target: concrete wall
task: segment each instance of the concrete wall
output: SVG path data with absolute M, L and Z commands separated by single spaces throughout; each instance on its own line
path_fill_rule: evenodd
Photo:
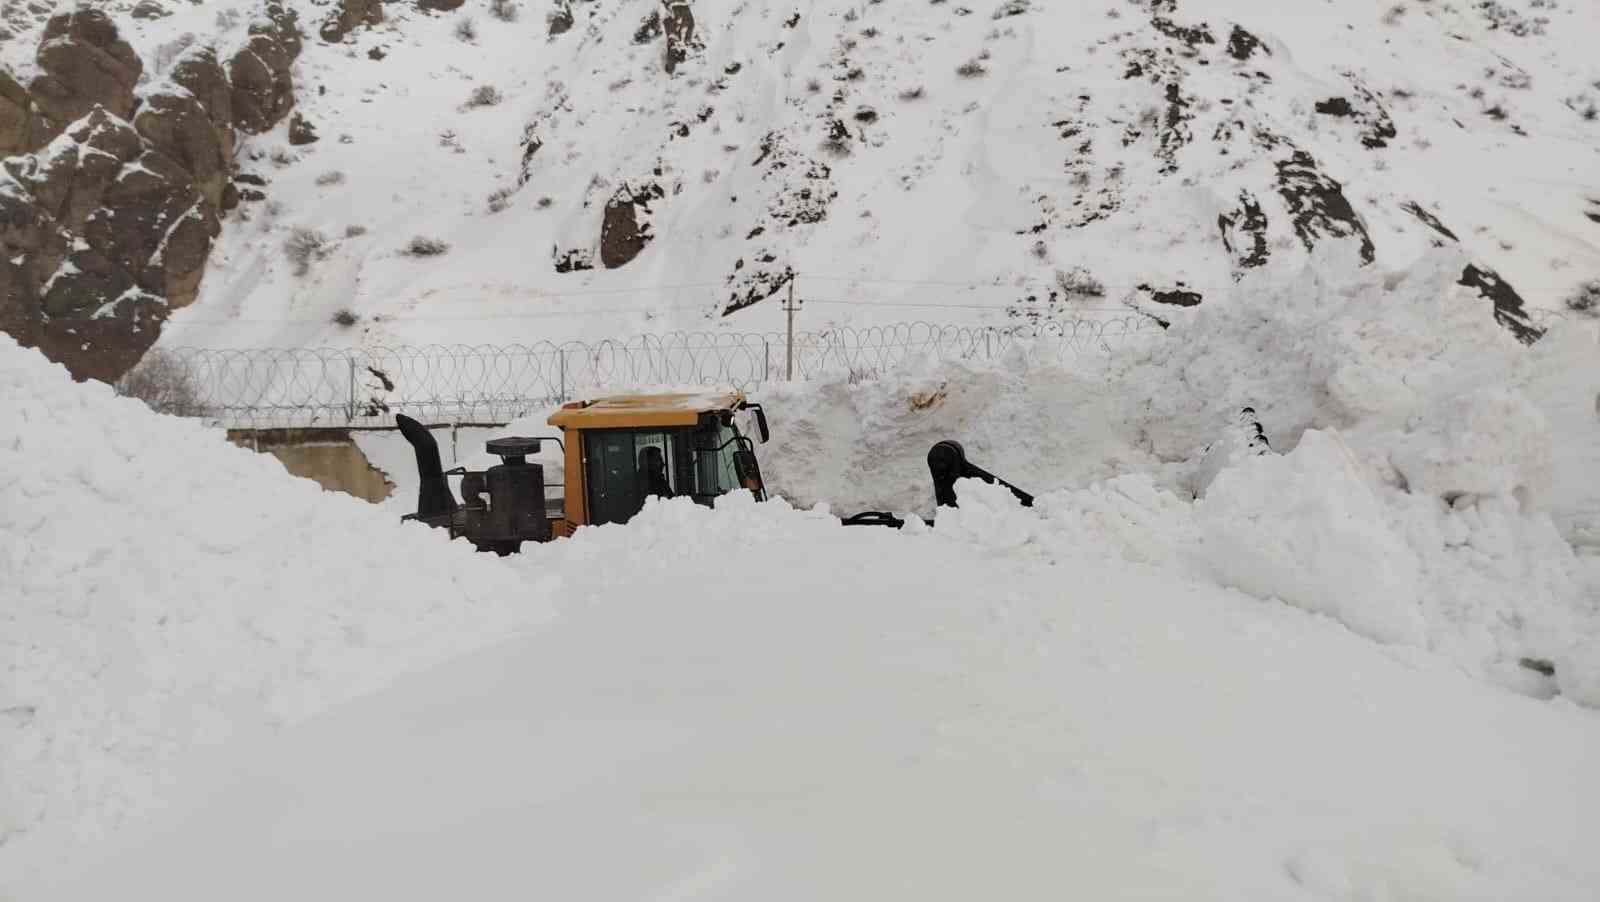
M 279 459 L 290 474 L 312 479 L 327 490 L 343 492 L 373 503 L 381 502 L 390 496 L 395 487 L 381 471 L 372 466 L 356 443 L 348 429 L 302 429 L 228 430 L 228 439 L 238 445 L 270 454 Z

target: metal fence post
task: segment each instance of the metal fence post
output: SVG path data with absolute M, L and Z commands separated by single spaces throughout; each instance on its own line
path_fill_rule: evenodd
M 761 382 L 764 383 L 771 378 L 770 343 L 769 339 L 763 338 L 764 356 L 764 364 Z
M 559 366 L 560 370 L 560 382 L 559 399 L 563 404 L 568 400 L 567 394 L 566 361 L 566 353 L 564 349 L 560 349 L 558 352 L 560 360 Z
M 348 392 L 347 415 L 347 424 L 352 423 L 355 417 L 356 400 L 355 373 L 355 358 L 347 356 L 348 372 Z
M 984 333 L 985 341 L 985 355 L 986 359 L 992 359 L 991 342 L 990 343 L 991 333 L 987 328 Z

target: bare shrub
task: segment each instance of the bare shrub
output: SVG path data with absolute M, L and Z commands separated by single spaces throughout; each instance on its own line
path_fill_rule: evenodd
M 315 181 L 318 186 L 330 186 L 340 184 L 346 180 L 343 171 L 331 170 L 318 175 Z
M 554 199 L 547 195 L 539 197 L 535 204 L 536 208 L 542 210 L 550 208 L 554 203 Z
M 1083 267 L 1073 267 L 1068 270 L 1057 270 L 1055 274 L 1056 283 L 1063 293 L 1069 296 L 1104 298 L 1106 292 L 1104 284 Z
M 457 38 L 464 42 L 475 42 L 478 36 L 475 20 L 468 16 L 464 16 L 458 20 L 454 33 Z
M 271 152 L 269 158 L 274 165 L 280 167 L 286 167 L 296 162 L 300 159 L 295 153 L 284 146 L 277 146 Z
M 899 94 L 900 100 L 909 102 L 921 99 L 926 95 L 925 87 L 921 85 L 915 85 L 902 90 Z
M 844 22 L 856 22 L 859 18 L 859 12 L 853 8 L 851 8 L 844 13 L 843 18 Z
M 346 238 L 353 238 L 362 236 L 366 234 L 368 230 L 365 226 L 358 224 L 353 224 L 346 227 L 344 234 Z
M 341 308 L 332 315 L 330 322 L 339 326 L 348 328 L 354 325 L 359 321 L 359 317 L 347 308 Z
M 468 108 L 474 108 L 498 105 L 504 98 L 500 91 L 491 84 L 486 84 L 476 87 L 464 105 Z
M 1031 5 L 1030 0 L 1008 0 L 1000 5 L 992 15 L 992 19 L 997 20 L 1007 17 L 1021 15 L 1027 12 Z
M 490 212 L 495 213 L 502 212 L 510 206 L 511 199 L 516 191 L 510 187 L 503 187 L 494 191 L 488 196 L 487 205 Z
M 852 118 L 856 121 L 865 124 L 870 124 L 876 122 L 879 117 L 878 113 L 871 107 L 863 106 L 854 113 Z
M 1564 306 L 1569 310 L 1591 317 L 1600 317 L 1600 279 L 1591 279 L 1579 285 L 1573 292 L 1564 299 Z
M 1404 17 L 1407 12 L 1407 7 L 1402 4 L 1395 4 L 1388 9 L 1382 17 L 1382 22 L 1387 25 L 1392 26 L 1397 25 Z
M 519 16 L 519 7 L 511 0 L 491 0 L 489 8 L 490 14 L 495 18 L 503 22 L 515 22 Z
M 975 59 L 964 63 L 956 69 L 957 74 L 964 78 L 975 78 L 987 75 L 988 70 L 979 60 Z
M 450 250 L 450 245 L 442 240 L 419 235 L 414 237 L 401 249 L 401 253 L 406 256 L 423 257 L 442 256 Z
M 304 226 L 294 226 L 284 244 L 285 255 L 292 265 L 294 276 L 305 276 L 313 263 L 326 257 L 331 250 L 328 240 L 320 230 Z
M 131 370 L 114 384 L 117 395 L 139 399 L 155 412 L 177 416 L 193 417 L 205 415 L 206 411 L 200 399 L 200 393 L 191 371 L 177 358 L 163 352 L 152 350 Z
M 820 93 L 822 89 L 822 82 L 818 79 L 812 78 L 807 80 L 806 85 L 806 89 L 808 93 L 815 94 Z

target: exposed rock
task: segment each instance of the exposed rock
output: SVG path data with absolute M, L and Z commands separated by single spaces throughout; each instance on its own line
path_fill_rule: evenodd
M 295 14 L 275 2 L 266 7 L 266 17 L 250 25 L 250 39 L 229 62 L 228 73 L 232 88 L 233 123 L 237 128 L 250 133 L 260 133 L 269 130 L 288 114 L 293 104 L 293 83 L 290 68 L 302 47 Z
M 664 0 L 666 14 L 662 23 L 665 35 L 664 68 L 669 75 L 674 73 L 677 67 L 687 59 L 690 53 L 702 47 L 695 34 L 695 25 L 690 0 Z
M 1232 29 L 1227 48 L 1229 54 L 1234 58 L 1241 61 L 1247 60 L 1258 51 L 1270 56 L 1272 51 L 1264 45 L 1253 34 L 1236 25 Z
M 141 0 L 132 9 L 130 14 L 134 19 L 149 20 L 164 18 L 171 14 L 157 0 Z
M 1203 296 L 1198 292 L 1188 289 L 1184 282 L 1179 281 L 1174 288 L 1164 290 L 1156 289 L 1148 284 L 1141 284 L 1137 286 L 1138 290 L 1147 294 L 1153 302 L 1170 306 L 1189 307 L 1197 306 L 1203 301 Z
M 351 32 L 364 25 L 370 27 L 381 24 L 384 18 L 381 0 L 338 0 L 335 8 L 324 21 L 319 29 L 319 36 L 324 42 L 335 43 L 340 42 Z
M 1481 297 L 1492 302 L 1496 321 L 1510 332 L 1521 342 L 1531 345 L 1544 335 L 1544 330 L 1534 325 L 1529 319 L 1524 300 L 1516 290 L 1493 270 L 1468 264 L 1457 284 L 1477 290 Z
M 39 126 L 31 97 L 25 88 L 4 69 L 0 67 L 0 157 L 29 151 L 37 147 Z
M 420 9 L 428 11 L 448 12 L 463 6 L 464 0 L 417 0 L 417 5 Z
M 571 0 L 556 0 L 556 8 L 547 17 L 548 34 L 553 37 L 567 32 L 574 26 L 574 19 L 571 8 Z
M 1314 159 L 1303 150 L 1295 150 L 1290 159 L 1277 162 L 1278 190 L 1288 205 L 1296 234 L 1308 250 L 1313 249 L 1319 237 L 1359 238 L 1360 256 L 1364 263 L 1371 263 L 1375 258 L 1375 246 L 1366 228 L 1343 193 L 1341 184 L 1320 171 Z
M 609 269 L 621 267 L 634 259 L 654 237 L 650 228 L 650 202 L 664 197 L 665 193 L 657 183 L 650 182 L 635 190 L 624 185 L 610 198 L 605 208 L 601 232 L 600 255 L 602 264 Z
M 592 251 L 587 248 L 580 248 L 570 249 L 564 252 L 555 247 L 553 254 L 555 259 L 554 268 L 557 273 L 591 270 L 594 268 Z
M 188 169 L 141 135 L 134 126 L 100 108 L 77 121 L 38 153 L 6 160 L 6 178 L 0 186 L 0 283 L 6 288 L 0 322 L 23 343 L 37 346 L 81 378 L 113 380 L 132 366 L 156 338 L 167 310 L 193 302 L 218 224 Z M 195 108 L 159 114 L 163 123 L 194 122 L 209 132 L 209 119 Z
M 127 42 L 121 39 L 115 24 L 104 12 L 89 6 L 49 18 L 42 33 L 35 59 L 40 71 L 28 87 L 35 106 L 45 121 L 44 138 L 52 137 L 99 105 L 116 117 L 125 119 L 132 115 L 134 103 L 133 90 L 143 70 L 139 58 Z
M 1424 209 L 1414 200 L 1401 205 L 1401 209 L 1409 213 L 1431 229 L 1440 236 L 1452 242 L 1459 242 L 1459 238 L 1435 216 Z M 1444 242 L 1435 238 L 1434 243 L 1435 247 L 1442 247 Z
M 314 143 L 319 139 L 313 123 L 299 112 L 295 112 L 291 118 L 288 131 L 288 140 L 291 145 L 299 146 Z
M 1240 193 L 1240 206 L 1234 210 L 1219 215 L 1218 224 L 1224 246 L 1240 272 L 1235 276 L 1242 276 L 1242 270 L 1262 266 L 1267 262 L 1269 251 L 1267 237 L 1268 220 L 1258 200 L 1247 190 Z
M 234 134 L 231 122 L 231 91 L 214 52 L 209 48 L 197 48 L 185 54 L 172 69 L 168 83 L 148 92 L 133 122 L 135 129 L 159 151 L 182 167 L 189 175 L 213 214 L 226 207 L 224 197 L 233 163 Z
M 633 36 L 633 44 L 640 45 L 649 43 L 662 35 L 661 17 L 658 10 L 652 10 L 641 22 Z

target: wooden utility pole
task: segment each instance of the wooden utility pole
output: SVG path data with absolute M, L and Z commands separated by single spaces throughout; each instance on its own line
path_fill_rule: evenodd
M 794 318 L 796 310 L 796 303 L 794 290 L 795 284 L 795 276 L 792 270 L 787 270 L 787 297 L 785 307 L 787 314 L 786 345 L 786 381 L 792 381 L 793 375 L 794 333 Z

